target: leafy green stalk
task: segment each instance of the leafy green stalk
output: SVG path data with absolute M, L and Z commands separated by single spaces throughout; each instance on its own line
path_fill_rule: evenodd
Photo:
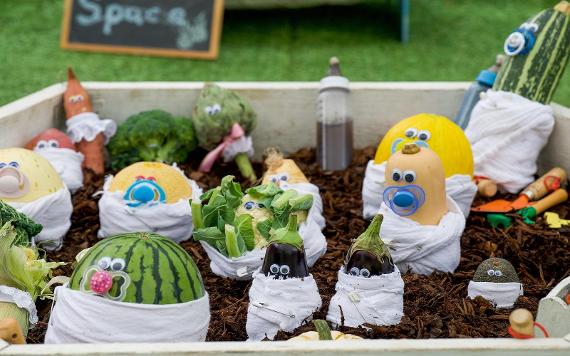
M 199 229 L 203 227 L 204 226 L 204 222 L 202 212 L 202 206 L 201 201 L 193 199 L 191 202 L 191 210 L 194 229 Z
M 281 214 L 287 210 L 290 210 L 290 200 L 294 197 L 298 195 L 298 193 L 294 190 L 287 190 L 281 194 L 272 201 L 271 206 L 272 210 L 278 214 Z
M 299 250 L 303 250 L 303 241 L 298 231 L 297 216 L 292 214 L 289 217 L 288 223 L 285 227 L 275 230 L 271 237 L 269 241 L 270 245 L 272 243 L 288 244 L 295 247 Z
M 313 323 L 317 332 L 319 336 L 319 340 L 323 341 L 324 340 L 333 340 L 331 330 L 328 324 L 325 320 L 317 319 L 312 321 L 314 322 Z
M 238 237 L 234 227 L 226 223 L 225 228 L 225 240 L 227 252 L 228 256 L 235 258 L 240 257 L 242 254 L 239 247 L 238 241 Z
M 240 153 L 236 155 L 234 159 L 242 176 L 247 179 L 251 182 L 255 182 L 257 179 L 257 177 L 254 171 L 251 163 L 247 154 L 243 153 Z
M 389 250 L 380 237 L 380 230 L 383 219 L 383 215 L 379 214 L 374 217 L 374 218 L 366 230 L 354 241 L 349 250 L 347 256 L 347 262 L 355 251 L 365 251 L 371 253 L 377 257 L 379 261 L 383 262 L 385 259 L 392 260 Z
M 43 228 L 43 226 L 35 222 L 9 205 L 0 200 L 0 226 L 2 226 L 9 222 L 10 222 L 14 229 L 16 234 L 15 242 L 14 243 L 18 245 L 26 246 L 30 245 L 33 237 L 40 233 Z

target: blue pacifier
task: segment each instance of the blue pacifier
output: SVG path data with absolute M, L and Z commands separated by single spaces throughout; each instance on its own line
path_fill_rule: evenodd
M 525 23 L 520 27 L 509 35 L 505 41 L 504 45 L 504 49 L 505 53 L 509 56 L 523 55 L 529 53 L 533 47 L 536 41 L 536 33 L 538 29 L 538 25 L 534 24 L 529 24 Z
M 149 205 L 166 202 L 166 195 L 163 189 L 156 181 L 154 177 L 137 177 L 137 180 L 129 186 L 124 196 L 124 200 L 126 200 L 129 207 L 138 207 L 144 205 Z
M 404 217 L 409 216 L 415 213 L 425 201 L 425 192 L 419 185 L 407 185 L 405 186 L 393 186 L 386 188 L 383 194 L 383 199 L 386 205 L 389 206 L 392 211 L 398 215 Z

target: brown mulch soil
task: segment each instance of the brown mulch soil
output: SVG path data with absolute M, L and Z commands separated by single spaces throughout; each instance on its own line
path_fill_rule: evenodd
M 535 225 L 526 225 L 519 220 L 508 230 L 491 229 L 482 216 L 471 214 L 462 238 L 462 251 L 461 262 L 457 272 L 427 276 L 408 274 L 403 276 L 405 284 L 404 305 L 404 317 L 399 325 L 388 327 L 374 327 L 370 330 L 347 328 L 341 330 L 369 338 L 508 337 L 507 331 L 509 310 L 497 310 L 484 299 L 467 300 L 467 286 L 480 262 L 491 256 L 507 258 L 514 265 L 524 285 L 524 296 L 520 297 L 515 306 L 528 309 L 536 315 L 539 300 L 562 279 L 570 275 L 570 230 L 563 228 L 558 230 L 548 228 L 540 217 Z M 366 163 L 374 154 L 373 147 L 356 151 L 352 166 L 344 172 L 322 172 L 316 164 L 314 150 L 304 149 L 292 155 L 309 179 L 321 189 L 327 226 L 324 233 L 328 241 L 328 251 L 316 264 L 311 271 L 317 282 L 324 306 L 313 316 L 324 319 L 334 290 L 338 271 L 351 241 L 366 229 L 367 223 L 361 216 L 361 187 Z M 189 241 L 181 244 L 198 264 L 210 297 L 212 315 L 207 341 L 238 341 L 247 339 L 245 328 L 250 282 L 240 282 L 218 277 L 210 271 L 207 255 L 198 243 Z M 86 186 L 73 196 L 74 210 L 71 229 L 66 238 L 64 249 L 47 255 L 50 260 L 72 262 L 79 251 L 98 242 L 96 234 L 99 227 L 97 198 L 91 195 L 102 189 L 103 178 L 86 175 Z M 223 164 L 207 175 L 195 172 L 198 162 L 183 167 L 188 175 L 206 189 L 216 186 L 225 174 L 236 174 L 237 170 L 234 164 Z M 38 306 L 40 322 L 29 334 L 28 343 L 43 343 L 51 305 L 49 301 L 39 301 Z M 304 325 L 291 334 L 280 332 L 276 338 L 285 339 L 313 329 L 313 325 Z M 570 201 L 552 209 L 563 217 L 570 217 Z M 57 270 L 58 274 L 71 275 L 72 263 Z M 255 168 L 260 176 L 262 166 L 256 163 Z

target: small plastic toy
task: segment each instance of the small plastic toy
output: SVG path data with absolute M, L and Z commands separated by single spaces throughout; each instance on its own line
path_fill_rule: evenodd
M 21 148 L 0 149 L 0 199 L 37 223 L 43 225 L 43 229 L 33 240 L 43 248 L 53 250 L 60 248 L 63 243 L 63 239 L 71 224 L 70 218 L 73 210 L 70 193 L 63 183 L 60 177 L 51 164 L 42 156 L 29 150 Z
M 384 199 L 380 212 L 384 217 L 380 236 L 390 248 L 392 258 L 402 272 L 410 270 L 414 273 L 423 274 L 430 274 L 435 271 L 452 272 L 458 266 L 460 257 L 460 237 L 465 226 L 465 217 L 453 199 L 447 197 L 445 188 L 446 182 L 442 162 L 432 150 L 413 144 L 406 144 L 403 149 L 390 157 L 386 165 Z
M 249 293 L 249 303 L 246 330 L 250 341 L 259 341 L 267 338 L 271 340 L 279 330 L 290 332 L 301 325 L 304 320 L 310 320 L 313 313 L 321 307 L 321 300 L 315 280 L 308 271 L 302 239 L 297 230 L 297 215 L 290 215 L 287 226 L 274 231 L 269 242 L 269 246 L 266 250 L 263 267 L 253 275 L 253 281 Z
M 377 213 L 382 201 L 382 196 L 385 185 L 386 162 L 392 154 L 401 151 L 405 144 L 414 143 L 421 148 L 428 148 L 435 152 L 441 159 L 445 173 L 447 194 L 459 205 L 464 215 L 468 215 L 477 190 L 476 184 L 472 181 L 473 175 L 473 157 L 470 144 L 460 127 L 444 116 L 423 113 L 404 119 L 392 127 L 383 138 L 377 150 L 374 160 L 369 161 L 366 169 L 362 193 L 364 207 L 363 213 L 365 218 L 371 218 Z
M 523 294 L 523 287 L 513 266 L 507 260 L 500 258 L 489 258 L 481 263 L 478 267 L 474 275 L 473 279 L 468 286 L 468 297 L 472 299 L 478 296 L 481 296 L 490 301 L 498 308 L 512 308 L 519 296 Z
M 66 123 L 67 127 L 67 131 L 72 140 L 77 146 L 78 150 L 84 155 L 84 160 L 83 165 L 97 174 L 104 174 L 104 149 L 105 145 L 116 132 L 116 123 L 112 120 L 101 120 L 94 111 L 89 95 L 75 75 L 72 69 L 68 67 L 68 81 L 66 90 L 64 93 L 64 107 L 67 119 Z
M 101 225 L 98 236 L 102 238 L 122 233 L 135 231 L 142 232 L 146 231 L 159 233 L 177 242 L 185 241 L 191 237 L 193 229 L 192 214 L 189 200 L 199 197 L 202 191 L 195 182 L 187 178 L 182 171 L 175 166 L 171 166 L 160 162 L 140 162 L 129 166 L 120 171 L 115 177 L 109 176 L 105 182 L 103 195 L 99 202 L 99 210 Z
M 404 284 L 399 271 L 395 266 L 390 255 L 388 248 L 379 237 L 382 215 L 375 216 L 367 230 L 354 241 L 347 254 L 344 264 L 338 272 L 338 280 L 335 287 L 336 291 L 330 302 L 327 318 L 333 325 L 342 325 L 352 327 L 358 327 L 363 324 L 380 325 L 394 325 L 399 323 L 403 315 L 403 302 Z
M 84 159 L 83 155 L 77 151 L 69 136 L 57 129 L 51 128 L 39 134 L 30 141 L 25 147 L 45 157 L 55 169 L 60 176 L 67 187 L 72 193 L 83 186 L 83 180 L 82 163 Z
M 192 119 L 200 147 L 210 151 L 201 164 L 199 170 L 203 172 L 209 172 L 217 159 L 223 157 L 226 162 L 235 160 L 243 177 L 253 182 L 257 179 L 249 160 L 253 153 L 251 134 L 256 125 L 256 114 L 248 101 L 236 93 L 213 84 L 207 83 L 204 87 L 193 110 Z
M 56 301 L 51 313 L 45 340 L 47 344 L 76 343 L 181 342 L 205 341 L 210 318 L 209 297 L 204 288 L 200 273 L 192 258 L 178 245 L 167 238 L 153 233 L 130 233 L 112 236 L 98 243 L 81 256 L 68 284 L 55 288 Z
M 562 219 L 560 217 L 557 213 L 551 212 L 545 212 L 544 215 L 546 222 L 550 228 L 554 228 L 558 229 L 563 227 L 564 226 L 569 226 L 570 224 L 570 220 Z

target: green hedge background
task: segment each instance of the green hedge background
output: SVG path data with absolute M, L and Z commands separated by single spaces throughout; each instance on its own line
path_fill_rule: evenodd
M 399 41 L 399 12 L 398 1 L 375 0 L 352 6 L 332 6 L 292 10 L 226 10 L 220 58 L 216 61 L 158 58 L 108 54 L 99 54 L 65 51 L 59 48 L 59 41 L 63 4 L 63 0 L 0 0 L 0 106 L 64 79 L 66 66 L 73 66 L 81 80 L 110 81 L 318 81 L 325 73 L 329 56 L 335 55 L 341 58 L 344 74 L 354 81 L 472 81 L 480 70 L 490 66 L 508 34 L 529 17 L 544 8 L 552 6 L 558 1 L 534 0 L 411 0 L 410 43 L 403 46 Z M 570 106 L 570 83 L 567 72 L 554 100 Z

